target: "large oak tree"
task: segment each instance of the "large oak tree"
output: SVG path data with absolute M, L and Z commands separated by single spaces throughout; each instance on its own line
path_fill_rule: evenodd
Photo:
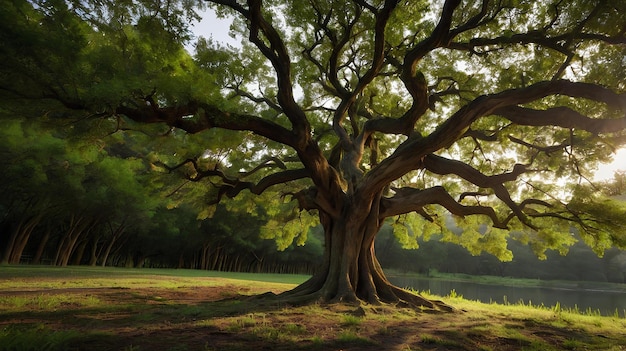
M 183 172 L 190 180 L 203 181 L 215 189 L 208 203 L 255 194 L 286 210 L 263 235 L 292 240 L 298 225 L 316 214 L 325 232 L 325 252 L 318 272 L 309 280 L 281 297 L 293 302 L 330 301 L 405 302 L 433 307 L 432 303 L 390 284 L 375 256 L 374 240 L 385 220 L 393 224 L 397 236 L 404 242 L 436 232 L 474 252 L 488 251 L 504 259 L 511 258 L 505 244 L 510 237 L 532 245 L 540 256 L 547 249 L 564 251 L 576 240 L 570 228 L 578 228 L 580 237 L 600 253 L 609 246 L 626 247 L 623 213 L 593 192 L 592 169 L 626 142 L 626 4 L 621 1 L 580 0 L 568 1 L 460 0 L 432 1 L 364 0 L 323 1 L 233 0 L 138 2 L 39 1 L 35 4 L 3 0 L 2 38 L 2 96 L 20 100 L 47 99 L 61 104 L 51 108 L 108 122 L 112 128 L 125 129 L 146 123 L 161 123 L 175 132 L 198 133 L 207 145 L 199 151 L 182 144 L 176 160 L 154 160 L 155 168 Z M 204 38 L 197 42 L 193 60 L 183 49 L 196 5 L 212 7 L 221 15 L 235 18 L 232 31 L 245 38 L 240 47 L 224 47 Z M 449 231 L 451 218 L 464 231 Z M 292 220 L 284 228 L 278 219 Z

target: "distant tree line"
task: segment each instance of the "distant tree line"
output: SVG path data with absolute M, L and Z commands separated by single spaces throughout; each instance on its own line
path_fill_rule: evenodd
M 119 133 L 104 140 L 96 138 L 76 138 L 74 129 L 81 127 L 76 124 L 64 129 L 25 119 L 4 119 L 0 134 L 0 185 L 0 262 L 4 264 L 46 264 L 60 266 L 73 265 L 188 268 L 233 271 L 311 273 L 322 250 L 321 241 L 312 241 L 305 247 L 290 247 L 277 252 L 275 241 L 259 238 L 260 226 L 268 220 L 261 207 L 257 216 L 238 213 L 219 205 L 211 216 L 198 214 L 205 208 L 190 201 L 182 202 L 174 194 L 172 187 L 193 200 L 193 191 L 197 191 L 196 198 L 201 202 L 206 190 L 192 185 L 182 186 L 179 175 L 155 171 L 154 150 L 138 149 L 129 136 Z
M 383 267 L 402 273 L 417 273 L 428 275 L 435 272 L 450 273 L 461 273 L 473 275 L 489 275 L 507 277 L 549 280 L 571 280 L 626 283 L 626 252 L 618 249 L 607 249 L 603 257 L 599 257 L 587 246 L 580 242 L 573 245 L 565 256 L 555 251 L 546 252 L 546 259 L 539 259 L 529 246 L 515 240 L 509 240 L 508 247 L 513 253 L 513 259 L 508 262 L 503 262 L 491 254 L 482 253 L 474 256 L 466 249 L 456 244 L 440 241 L 435 237 L 428 241 L 419 240 L 419 250 L 407 250 L 397 241 L 390 228 L 381 235 L 377 245 L 377 252 Z

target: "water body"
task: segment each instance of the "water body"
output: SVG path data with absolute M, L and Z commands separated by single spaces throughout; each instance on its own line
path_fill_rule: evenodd
M 405 276 L 388 276 L 390 281 L 398 286 L 411 288 L 420 291 L 429 291 L 433 294 L 441 296 L 449 295 L 452 290 L 469 300 L 476 300 L 487 303 L 493 302 L 502 303 L 516 303 L 522 301 L 526 304 L 541 305 L 551 307 L 559 303 L 562 308 L 577 308 L 582 311 L 586 311 L 590 308 L 594 313 L 598 311 L 603 315 L 614 315 L 616 309 L 621 317 L 626 317 L 626 292 L 592 288 L 560 287 L 528 287 L 508 286 L 467 282 L 452 281 L 437 279 L 420 278 Z

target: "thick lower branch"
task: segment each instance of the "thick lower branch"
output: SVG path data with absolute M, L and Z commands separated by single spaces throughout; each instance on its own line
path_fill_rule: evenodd
M 487 176 L 470 166 L 460 161 L 447 159 L 440 156 L 430 155 L 424 159 L 424 168 L 432 172 L 441 175 L 454 174 L 481 188 L 491 188 L 496 196 L 509 207 L 518 218 L 518 219 L 531 228 L 536 229 L 526 218 L 518 204 L 513 201 L 508 191 L 504 186 L 504 182 L 515 181 L 519 175 L 527 172 L 526 165 L 516 164 L 511 172 L 491 176 Z
M 428 155 L 450 146 L 465 135 L 473 122 L 482 117 L 492 115 L 496 110 L 505 111 L 508 107 L 532 102 L 553 95 L 563 95 L 572 97 L 589 99 L 606 104 L 608 108 L 626 110 L 626 94 L 618 94 L 607 88 L 595 84 L 574 82 L 562 80 L 540 82 L 526 87 L 506 90 L 496 94 L 480 96 L 461 108 L 429 135 L 425 137 L 419 136 L 412 136 L 406 141 L 389 157 L 381 162 L 368 173 L 360 186 L 365 191 L 378 192 L 391 182 L 412 170 L 419 169 L 422 161 Z M 602 120 L 604 124 L 621 123 L 610 120 Z M 551 125 L 549 119 L 540 125 Z M 626 125 L 622 125 L 622 131 Z M 536 119 L 537 123 L 541 120 Z
M 390 198 L 381 199 L 381 208 L 380 217 L 384 218 L 411 212 L 415 211 L 419 213 L 425 205 L 437 204 L 442 206 L 447 209 L 450 213 L 460 216 L 477 215 L 485 215 L 491 219 L 495 227 L 500 228 L 506 228 L 506 223 L 498 218 L 493 208 L 488 206 L 467 206 L 459 204 L 443 187 L 439 186 L 422 190 L 410 188 L 405 188 L 395 189 L 396 195 Z
M 144 123 L 164 123 L 169 126 L 178 128 L 190 133 L 195 133 L 214 128 L 218 128 L 239 131 L 250 131 L 274 141 L 296 148 L 299 141 L 291 131 L 278 124 L 256 116 L 228 112 L 207 104 L 201 104 L 194 101 L 184 105 L 165 107 L 152 106 L 148 104 L 137 107 L 119 106 L 116 110 L 117 114 L 123 115 L 137 122 Z
M 573 128 L 585 130 L 596 135 L 606 133 L 618 132 L 626 128 L 626 117 L 615 119 L 597 119 L 591 118 L 569 108 L 565 107 L 558 107 L 545 110 L 539 110 L 514 106 L 509 106 L 496 109 L 493 113 L 507 119 L 516 124 L 530 126 L 542 126 L 551 125 L 569 129 Z
M 235 197 L 243 190 L 247 189 L 252 193 L 257 195 L 262 193 L 270 187 L 296 180 L 310 177 L 310 172 L 306 169 L 296 169 L 292 170 L 287 170 L 271 174 L 263 178 L 257 183 L 234 180 L 224 177 L 221 178 L 228 183 L 219 187 L 217 203 L 219 202 L 223 195 L 225 195 L 231 198 Z

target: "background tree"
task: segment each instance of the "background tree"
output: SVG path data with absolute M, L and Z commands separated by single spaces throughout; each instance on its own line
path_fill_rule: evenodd
M 600 253 L 609 246 L 626 247 L 625 232 L 613 230 L 623 221 L 607 202 L 597 202 L 594 193 L 574 189 L 588 182 L 594 166 L 624 143 L 626 98 L 624 94 L 625 6 L 621 1 L 434 1 L 309 1 L 305 2 L 206 0 L 220 14 L 236 17 L 234 31 L 248 38 L 240 49 L 217 46 L 206 40 L 198 42 L 193 61 L 181 46 L 188 39 L 186 21 L 195 16 L 190 2 L 136 3 L 40 1 L 35 8 L 29 3 L 5 0 L 2 22 L 2 90 L 6 99 L 54 99 L 66 109 L 105 120 L 112 129 L 124 129 L 129 121 L 161 124 L 201 136 L 207 147 L 191 157 L 187 151 L 153 163 L 164 170 L 183 172 L 191 182 L 203 180 L 215 187 L 214 203 L 227 197 L 259 195 L 274 218 L 264 233 L 280 241 L 302 240 L 316 215 L 324 230 L 325 249 L 322 266 L 310 280 L 282 296 L 293 302 L 324 300 L 404 301 L 433 307 L 432 303 L 393 286 L 386 278 L 375 255 L 374 242 L 381 227 L 388 219 L 404 243 L 435 232 L 475 253 L 485 250 L 504 259 L 512 258 L 506 242 L 514 228 L 522 233 L 513 238 L 534 247 L 539 254 L 550 248 L 564 252 L 575 242 L 569 227 L 577 227 L 583 240 Z M 462 230 L 448 230 L 451 217 Z
M 99 260 L 103 265 L 114 246 L 120 243 L 130 228 L 142 226 L 142 222 L 148 221 L 154 210 L 162 201 L 153 195 L 157 192 L 147 181 L 148 167 L 144 161 L 136 158 L 126 159 L 112 156 L 103 149 L 101 144 L 73 138 L 62 128 L 51 128 L 50 124 L 5 117 L 0 133 L 2 144 L 0 161 L 4 166 L 0 204 L 3 228 L 0 243 L 3 250 L 2 259 L 3 263 L 19 263 L 30 241 L 32 260 L 38 263 L 48 246 L 47 256 L 56 264 L 63 266 L 68 264 L 73 255 L 73 263 L 81 264 L 86 249 L 91 249 L 93 265 Z M 54 246 L 54 253 L 50 252 L 50 246 Z M 30 240 L 34 234 L 37 240 Z

